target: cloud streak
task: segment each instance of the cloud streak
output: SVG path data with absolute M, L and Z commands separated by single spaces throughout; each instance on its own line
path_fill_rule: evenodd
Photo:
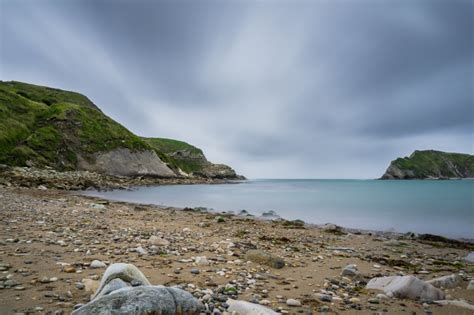
M 0 79 L 24 81 L 78 91 L 88 95 L 106 113 L 140 135 L 178 138 L 202 147 L 212 161 L 228 163 L 249 177 L 273 177 L 368 178 L 380 176 L 391 159 L 418 149 L 435 149 L 473 153 L 473 6 L 468 0 L 440 1 L 286 1 L 264 2 L 236 1 L 55 1 L 1 0 L 1 30 Z

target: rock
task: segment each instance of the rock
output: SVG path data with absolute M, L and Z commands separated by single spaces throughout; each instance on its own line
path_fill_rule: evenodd
M 143 274 L 138 268 L 131 264 L 120 263 L 116 263 L 109 266 L 104 273 L 99 286 L 98 290 L 96 292 L 96 296 L 111 280 L 118 278 L 126 282 L 130 283 L 133 279 L 140 281 L 145 285 L 151 285 L 147 278 Z
M 324 224 L 321 228 L 323 231 L 331 233 L 341 233 L 342 231 L 342 227 L 339 226 L 331 223 Z
M 470 280 L 470 281 L 466 289 L 469 290 L 474 290 L 474 280 Z
M 466 261 L 470 263 L 474 263 L 474 252 L 470 252 L 464 259 Z
M 136 249 L 135 247 L 135 252 L 136 252 L 141 255 L 147 255 L 148 253 L 143 247 L 139 246 Z
M 106 266 L 107 265 L 103 262 L 98 260 L 93 260 L 90 265 L 90 268 L 105 268 Z
M 351 277 L 357 276 L 359 273 L 358 268 L 357 270 L 357 265 L 353 264 L 349 264 L 342 270 L 341 274 L 342 276 Z
M 165 247 L 170 245 L 170 242 L 164 238 L 153 235 L 148 239 L 148 243 L 152 245 L 159 246 L 163 246 Z
M 123 314 L 138 315 L 147 314 L 151 315 L 166 314 L 199 314 L 204 308 L 201 302 L 200 302 L 189 293 L 177 288 L 170 288 L 162 286 L 141 286 L 137 287 L 127 287 L 116 290 L 107 295 L 103 295 L 87 304 L 72 312 L 71 315 L 109 314 Z
M 84 288 L 86 292 L 90 292 L 92 293 L 96 292 L 99 287 L 100 284 L 99 281 L 90 279 L 83 279 L 82 282 L 84 284 Z
M 472 305 L 462 300 L 441 300 L 437 301 L 434 301 L 435 304 L 442 305 L 450 305 L 459 307 L 474 311 L 474 305 Z
M 405 298 L 414 300 L 420 298 L 426 300 L 441 300 L 445 298 L 444 292 L 436 288 L 430 284 L 413 276 L 390 276 L 386 277 L 372 278 L 366 286 L 367 289 L 383 290 L 388 297 Z
M 119 278 L 116 278 L 112 280 L 101 289 L 95 297 L 95 299 L 97 299 L 104 295 L 106 295 L 114 291 L 118 290 L 122 288 L 129 287 L 130 285 L 126 282 Z
M 328 294 L 318 294 L 316 295 L 321 301 L 326 302 L 332 302 L 332 296 Z
M 199 256 L 195 258 L 195 263 L 198 265 L 209 265 L 210 263 L 207 258 L 208 257 L 204 256 L 199 257 Z
M 67 273 L 75 273 L 76 271 L 76 269 L 72 266 L 66 266 L 63 271 Z
M 285 264 L 285 261 L 281 258 L 272 254 L 259 250 L 248 250 L 245 255 L 245 259 L 256 263 L 265 265 L 278 269 L 283 268 Z
M 291 299 L 287 299 L 286 304 L 286 305 L 295 307 L 297 306 L 301 306 L 301 302 L 299 300 L 293 299 L 289 298 Z
M 445 289 L 449 288 L 453 288 L 457 286 L 461 280 L 461 276 L 457 274 L 454 274 L 450 275 L 439 277 L 428 281 L 426 282 L 438 288 L 445 288 Z
M 199 274 L 200 273 L 199 269 L 193 268 L 193 270 L 192 268 L 190 272 L 193 274 Z
M 227 310 L 230 314 L 243 315 L 278 315 L 278 313 L 265 306 L 244 301 L 238 300 L 228 299 L 226 303 L 229 305 Z

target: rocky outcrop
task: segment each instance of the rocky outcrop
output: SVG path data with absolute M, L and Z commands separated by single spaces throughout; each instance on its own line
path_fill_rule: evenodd
M 438 179 L 461 178 L 474 178 L 474 156 L 468 154 L 441 152 L 443 151 L 426 150 L 424 151 L 414 151 L 409 157 L 399 158 L 391 162 L 381 179 Z
M 130 264 L 119 263 L 113 264 L 105 271 L 99 287 L 88 304 L 81 306 L 71 313 L 73 315 L 108 314 L 123 314 L 138 315 L 147 314 L 151 315 L 168 314 L 199 314 L 203 309 L 202 303 L 187 292 L 176 287 L 167 287 L 159 285 L 151 285 L 138 268 Z
M 78 167 L 80 170 L 84 170 L 118 176 L 145 176 L 168 177 L 175 177 L 176 175 L 158 156 L 154 151 L 148 150 L 135 152 L 125 148 L 120 148 L 107 152 L 102 152 L 95 154 L 93 158 L 88 160 L 81 158 L 78 159 Z

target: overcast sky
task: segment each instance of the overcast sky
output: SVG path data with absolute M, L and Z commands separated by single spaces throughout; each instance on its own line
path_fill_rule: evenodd
M 139 135 L 181 139 L 202 148 L 211 161 L 229 164 L 240 173 L 252 178 L 371 178 L 380 176 L 394 157 L 409 155 L 414 149 L 433 149 L 473 153 L 474 100 L 473 91 L 473 4 L 472 0 L 324 1 L 82 1 L 0 0 L 0 79 L 22 81 L 81 92 L 89 97 L 108 115 Z

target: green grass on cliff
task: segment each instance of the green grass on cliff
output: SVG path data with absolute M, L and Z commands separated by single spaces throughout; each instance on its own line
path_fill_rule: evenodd
M 423 178 L 432 176 L 457 177 L 457 175 L 451 171 L 453 165 L 459 170 L 464 172 L 467 171 L 474 175 L 474 156 L 468 154 L 456 153 L 452 153 L 430 150 L 424 151 L 415 151 L 410 157 L 404 158 L 399 158 L 392 162 L 394 165 L 403 170 L 412 170 L 416 177 Z
M 85 157 L 95 152 L 106 151 L 121 147 L 133 150 L 152 149 L 147 143 L 121 125 L 105 115 L 86 97 L 78 93 L 65 91 L 16 82 L 0 82 L 0 163 L 21 166 L 25 165 L 27 161 L 31 161 L 40 166 L 48 165 L 60 170 L 75 169 L 78 155 Z M 162 152 L 156 152 L 161 156 L 167 159 Z
M 199 172 L 203 170 L 204 160 L 171 158 L 169 154 L 179 151 L 183 151 L 184 150 L 196 155 L 200 155 L 204 156 L 203 151 L 200 149 L 185 142 L 177 140 L 162 138 L 142 138 L 154 148 L 166 154 L 172 162 L 172 164 L 178 167 L 185 172 L 189 174 Z

